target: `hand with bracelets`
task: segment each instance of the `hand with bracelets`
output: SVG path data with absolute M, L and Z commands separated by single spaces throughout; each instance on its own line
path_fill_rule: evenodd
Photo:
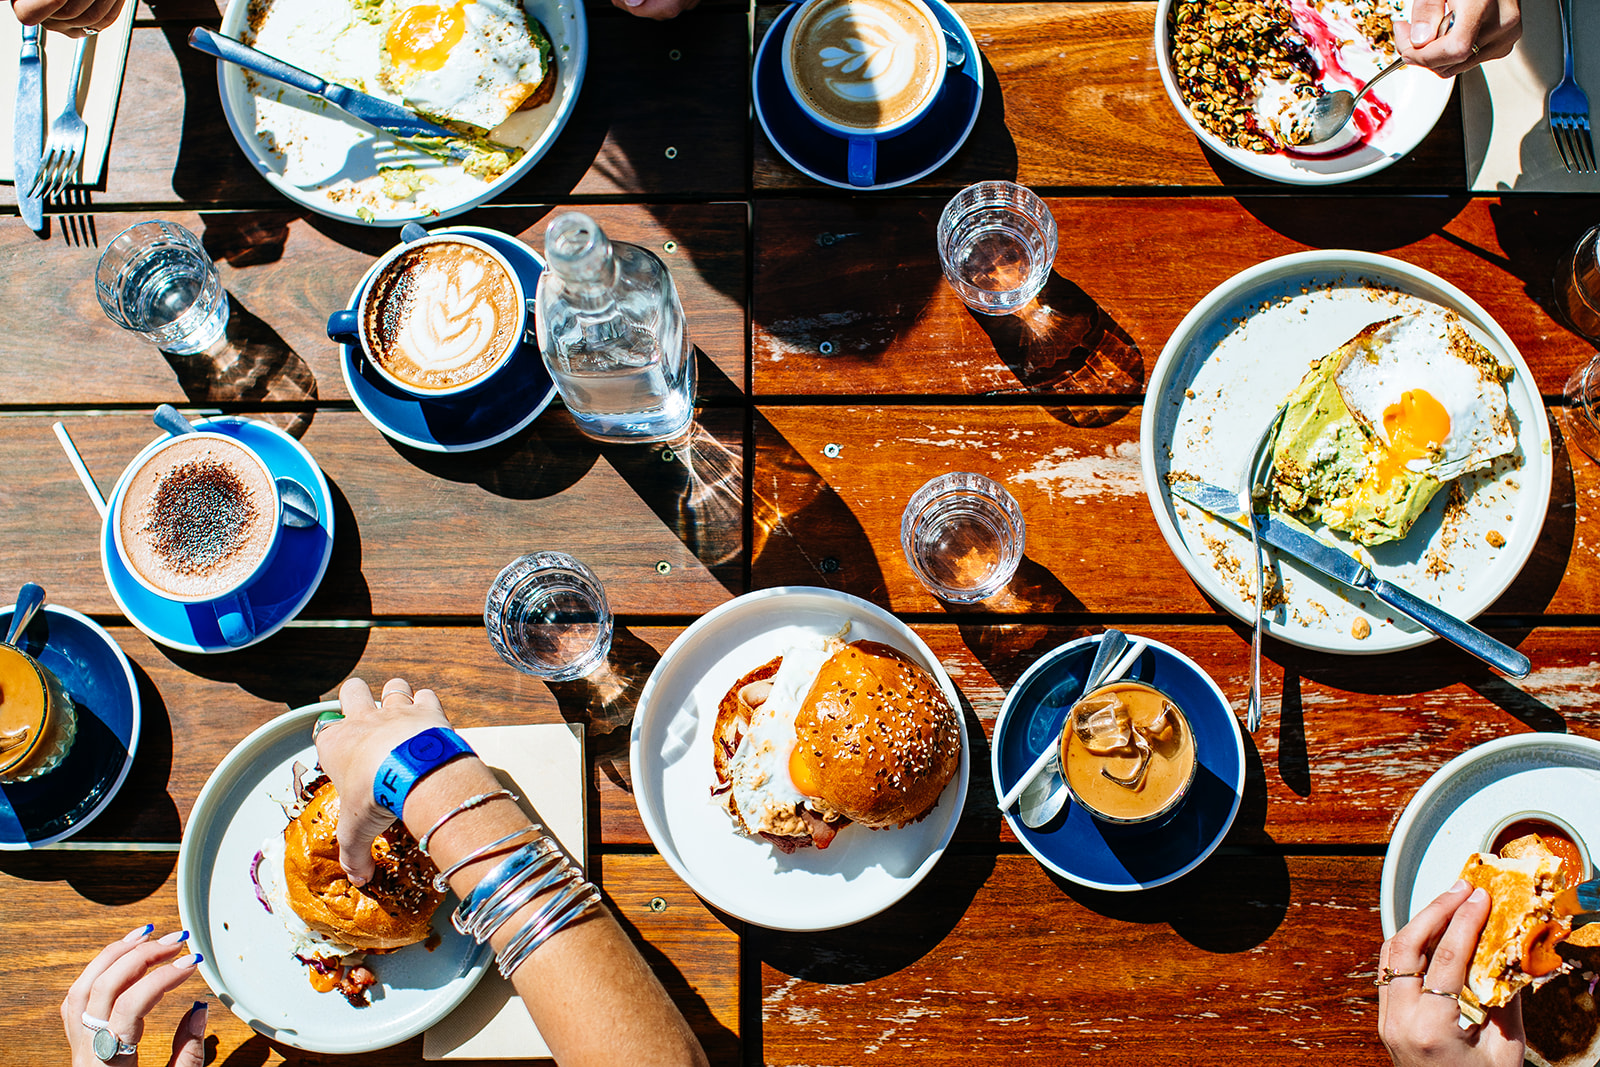
M 501 973 L 509 976 L 558 1061 L 564 1065 L 619 1062 L 704 1064 L 704 1053 L 675 1005 L 601 901 L 599 892 L 539 824 L 528 818 L 513 795 L 450 728 L 437 696 L 428 689 L 415 690 L 403 679 L 390 679 L 376 703 L 365 681 L 350 679 L 340 689 L 341 713 L 325 713 L 315 727 L 319 762 L 340 794 L 339 839 L 342 866 L 357 885 L 372 875 L 371 842 L 398 817 L 416 837 L 460 900 L 447 921 L 495 949 Z

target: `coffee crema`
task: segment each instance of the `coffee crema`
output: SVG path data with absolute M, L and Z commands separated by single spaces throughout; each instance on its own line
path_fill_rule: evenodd
M 128 565 L 154 588 L 180 599 L 215 598 L 234 590 L 252 575 L 271 547 L 278 523 L 275 492 L 271 476 L 249 451 L 225 438 L 187 434 L 155 453 L 130 477 L 121 506 L 119 534 Z
M 833 124 L 866 132 L 894 127 L 917 114 L 937 88 L 939 77 L 939 38 L 942 30 L 921 7 L 906 0 L 824 0 L 797 13 L 786 56 L 795 88 L 805 105 Z
M 464 241 L 440 240 L 400 252 L 373 282 L 373 291 L 366 301 L 362 329 L 371 353 L 383 370 L 402 383 L 421 391 L 458 389 L 486 375 L 501 363 L 518 343 L 523 315 L 515 285 L 505 268 L 489 253 Z
M 1079 701 L 1069 714 L 1061 742 L 1061 759 L 1072 795 L 1094 815 L 1115 822 L 1143 822 L 1170 811 L 1187 790 L 1197 770 L 1194 740 L 1187 718 L 1164 694 L 1149 685 L 1126 681 L 1103 686 Z

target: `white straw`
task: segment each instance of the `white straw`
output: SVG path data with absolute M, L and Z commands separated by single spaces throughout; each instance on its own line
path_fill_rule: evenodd
M 81 481 L 100 517 L 104 520 L 107 510 L 107 504 L 63 422 L 57 421 L 52 427 L 63 449 Z
M 1041 774 L 1058 752 L 1058 745 L 1052 744 L 1047 746 L 1025 773 L 1000 801 L 998 807 L 1003 812 L 1010 809 L 1029 785 Z M 1105 685 L 1121 679 L 1149 646 L 1143 638 L 1133 638 L 1125 653 L 1117 663 L 1106 675 L 1101 684 Z

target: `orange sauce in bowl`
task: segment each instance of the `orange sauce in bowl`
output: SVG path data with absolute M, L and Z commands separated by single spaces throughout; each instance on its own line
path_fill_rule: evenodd
M 1563 829 L 1547 821 L 1536 819 L 1522 819 L 1508 825 L 1496 836 L 1489 850 L 1497 855 L 1510 841 L 1532 834 L 1537 834 L 1547 849 L 1561 859 L 1568 886 L 1584 881 L 1589 873 L 1585 867 L 1581 850 Z

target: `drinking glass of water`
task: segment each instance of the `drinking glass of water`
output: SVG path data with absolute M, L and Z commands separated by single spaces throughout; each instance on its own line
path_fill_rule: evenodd
M 121 327 L 139 333 L 165 351 L 182 354 L 203 352 L 223 336 L 228 320 L 229 302 L 218 272 L 196 235 L 180 225 L 163 221 L 147 221 L 129 227 L 113 238 L 100 258 L 95 280 L 98 299 L 106 314 Z
M 1057 225 L 1047 205 L 1033 191 L 1009 181 L 993 180 L 970 185 L 951 199 L 942 212 L 937 231 L 938 248 L 945 277 L 961 299 L 976 312 L 993 315 L 1011 314 L 1037 297 L 1051 273 L 1058 243 Z
M 931 479 L 915 492 L 902 514 L 901 534 L 902 548 L 914 573 L 930 591 L 943 600 L 964 603 L 987 599 L 1002 590 L 1013 577 L 1025 549 L 1026 525 L 1018 503 L 1002 485 L 979 473 L 954 472 Z
M 612 642 L 613 620 L 601 582 L 585 565 L 568 554 L 546 551 L 521 556 L 499 572 L 486 597 L 484 620 L 490 643 L 504 661 L 521 671 L 551 681 L 567 681 L 587 675 L 605 659 Z

